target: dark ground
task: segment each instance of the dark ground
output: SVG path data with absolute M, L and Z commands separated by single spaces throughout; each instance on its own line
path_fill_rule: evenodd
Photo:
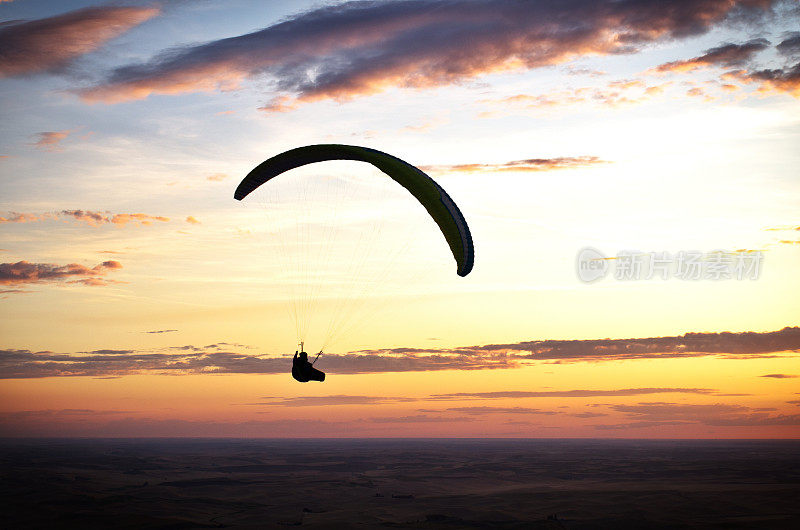
M 749 528 L 800 528 L 800 441 L 609 441 L 587 440 L 0 440 L 0 497 L 4 506 L 0 528 L 200 528 L 209 527 L 280 528 L 297 525 L 310 528 L 415 528 L 438 529 L 473 528 L 507 529 L 674 528 L 730 529 Z

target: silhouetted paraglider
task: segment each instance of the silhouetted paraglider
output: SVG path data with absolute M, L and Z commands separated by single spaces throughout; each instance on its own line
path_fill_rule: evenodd
M 464 277 L 472 270 L 474 261 L 474 248 L 469 228 L 460 210 L 441 186 L 420 169 L 396 157 L 371 148 L 338 144 L 319 144 L 295 148 L 272 157 L 255 167 L 239 184 L 234 195 L 235 199 L 242 200 L 255 190 L 284 172 L 313 163 L 336 160 L 349 160 L 366 162 L 375 166 L 413 195 L 426 210 L 443 234 L 457 264 L 457 274 Z M 313 367 L 302 347 L 295 355 L 292 372 L 295 379 L 302 382 L 313 381 L 324 381 L 325 374 Z M 299 337 L 302 345 L 303 335 Z
M 300 352 L 296 351 L 293 358 L 292 375 L 297 382 L 303 382 L 316 381 L 323 382 L 325 379 L 325 373 L 313 367 L 314 362 L 309 362 L 307 353 L 303 350 L 302 352 L 303 346 L 301 342 L 301 350 Z M 317 358 L 321 355 L 321 351 L 317 354 Z

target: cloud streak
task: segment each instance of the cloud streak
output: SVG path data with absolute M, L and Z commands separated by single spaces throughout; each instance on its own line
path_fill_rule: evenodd
M 779 352 L 800 350 L 800 327 L 787 327 L 777 331 L 760 333 L 756 332 L 688 333 L 680 336 L 621 339 L 527 341 L 507 344 L 495 344 L 455 349 L 461 352 L 483 352 L 490 351 L 514 353 L 513 359 L 543 360 L 564 362 L 656 358 L 712 356 L 745 357 L 760 356 Z
M 752 59 L 755 54 L 769 47 L 770 43 L 766 39 L 758 38 L 742 44 L 727 43 L 707 50 L 703 55 L 689 59 L 669 62 L 656 67 L 653 71 L 658 73 L 673 72 L 689 72 L 700 68 L 712 66 L 723 66 L 727 67 L 740 66 Z
M 466 164 L 419 166 L 424 171 L 435 173 L 463 173 L 486 172 L 502 172 L 506 171 L 521 172 L 533 172 L 577 168 L 609 163 L 594 156 L 581 156 L 575 157 L 538 158 L 518 160 L 495 164 L 473 163 Z
M 29 21 L 11 21 L 0 26 L 0 78 L 56 71 L 65 67 L 74 59 L 97 49 L 108 41 L 159 14 L 159 9 L 154 7 L 113 7 L 107 6 L 81 9 L 52 17 Z
M 141 213 L 120 213 L 116 214 L 106 211 L 105 212 L 78 209 L 74 210 L 63 210 L 59 212 L 47 212 L 43 214 L 10 212 L 7 217 L 0 217 L 0 224 L 7 223 L 22 223 L 35 222 L 59 219 L 57 218 L 72 220 L 95 227 L 111 224 L 121 227 L 130 223 L 148 226 L 156 222 L 169 222 L 170 218 L 162 216 L 157 216 Z
M 32 145 L 39 149 L 53 152 L 57 152 L 61 150 L 60 143 L 68 137 L 75 130 L 63 130 L 61 131 L 54 131 L 40 132 L 35 135 L 36 139 Z
M 410 402 L 417 401 L 417 398 L 401 397 L 393 397 L 350 395 L 329 395 L 327 396 L 302 396 L 285 398 L 275 401 L 267 401 L 259 403 L 265 405 L 276 405 L 290 407 L 325 406 L 338 405 L 357 405 L 380 404 Z
M 635 420 L 632 424 L 596 426 L 601 429 L 611 429 L 649 427 L 662 425 L 696 423 L 708 426 L 735 427 L 789 425 L 795 426 L 800 424 L 800 414 L 783 415 L 785 414 L 772 415 L 766 412 L 741 405 L 714 403 L 716 404 L 681 404 L 660 402 L 648 403 L 611 405 L 612 410 L 624 413 Z
M 433 394 L 430 398 L 440 400 L 485 399 L 505 399 L 565 397 L 581 398 L 592 397 L 615 397 L 670 393 L 699 394 L 703 395 L 716 393 L 716 390 L 695 388 L 629 388 L 625 389 L 600 389 L 596 390 L 588 389 L 562 390 L 530 391 L 509 391 L 473 392 L 438 394 Z
M 451 349 L 398 348 L 360 351 L 343 354 L 326 354 L 320 359 L 325 371 L 332 374 L 348 374 L 458 370 L 516 369 L 530 362 L 587 362 L 663 358 L 688 358 L 713 355 L 731 358 L 757 358 L 800 349 L 800 327 L 788 328 L 779 331 L 764 333 L 688 333 L 682 336 L 628 339 L 552 340 L 464 347 Z M 204 346 L 184 345 L 156 351 L 125 351 L 111 354 L 106 350 L 84 353 L 36 353 L 26 350 L 0 350 L 0 378 L 30 378 L 60 376 L 117 376 L 141 373 L 184 374 L 289 373 L 291 364 L 290 358 L 250 352 L 251 347 L 235 344 L 217 343 Z M 715 390 L 695 388 L 632 388 L 613 390 L 514 391 L 433 395 L 430 399 L 444 400 L 537 397 L 583 397 L 632 395 L 676 392 L 699 394 L 716 394 Z M 1 264 L 0 271 L 6 284 L 19 284 L 58 280 L 70 276 L 98 277 L 96 270 L 77 265 L 60 267 L 49 265 L 40 269 L 33 264 L 19 267 L 19 272 L 7 271 L 1 267 L 15 264 Z
M 122 265 L 117 261 L 109 260 L 91 268 L 75 263 L 60 266 L 55 264 L 37 263 L 32 263 L 25 261 L 21 261 L 14 263 L 0 263 L 0 285 L 15 285 L 49 283 L 57 282 L 69 279 L 68 283 L 80 283 L 91 286 L 101 286 L 111 282 L 100 277 L 110 271 L 121 269 Z
M 272 81 L 274 99 L 263 107 L 267 110 L 287 110 L 299 104 L 324 99 L 348 100 L 354 97 L 377 93 L 391 87 L 424 88 L 461 83 L 492 72 L 522 70 L 564 63 L 582 56 L 634 53 L 641 47 L 654 42 L 701 35 L 735 15 L 740 19 L 762 17 L 768 10 L 772 1 L 698 0 L 690 2 L 666 2 L 577 0 L 572 2 L 520 2 L 512 0 L 399 0 L 383 2 L 352 2 L 316 8 L 256 32 L 165 51 L 147 62 L 115 68 L 103 81 L 77 92 L 85 101 L 113 103 L 145 98 L 152 94 L 172 94 L 236 89 L 245 79 L 265 76 Z M 580 22 L 573 14 L 581 12 Z

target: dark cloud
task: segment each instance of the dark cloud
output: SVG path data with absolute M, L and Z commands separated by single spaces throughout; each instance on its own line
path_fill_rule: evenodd
M 719 66 L 730 67 L 739 66 L 751 60 L 754 55 L 770 46 L 770 42 L 762 38 L 757 38 L 742 44 L 727 43 L 707 50 L 703 55 L 686 60 L 675 61 L 663 64 L 655 68 L 655 72 L 685 72 L 708 66 Z
M 784 56 L 793 57 L 800 55 L 800 32 L 792 32 L 781 42 L 776 47 L 777 51 Z
M 131 354 L 135 353 L 135 350 L 123 349 L 101 349 L 97 350 L 93 350 L 89 352 L 80 352 L 83 353 L 89 353 L 95 355 L 120 355 Z
M 234 89 L 245 79 L 260 76 L 271 78 L 277 96 L 263 108 L 267 110 L 287 110 L 303 102 L 329 98 L 343 100 L 396 87 L 424 88 L 459 83 L 493 72 L 526 69 L 570 62 L 578 57 L 608 54 L 633 53 L 650 43 L 701 35 L 736 16 L 737 20 L 762 17 L 774 2 L 767 0 L 685 0 L 669 2 L 636 0 L 577 0 L 566 2 L 522 2 L 515 0 L 397 0 L 352 2 L 316 8 L 256 32 L 166 51 L 143 63 L 119 67 L 98 84 L 79 91 L 86 101 L 117 102 L 144 98 L 150 95 Z
M 52 17 L 29 21 L 11 21 L 0 25 L 0 78 L 57 70 L 67 65 L 71 60 L 95 50 L 108 41 L 158 14 L 160 9 L 153 7 L 119 7 L 106 6 L 81 9 Z
M 69 283 L 83 283 L 87 285 L 104 285 L 105 281 L 98 277 L 110 271 L 121 269 L 122 265 L 117 261 L 109 260 L 91 268 L 76 263 L 60 266 L 54 264 L 36 263 L 21 261 L 14 263 L 0 263 L 0 285 L 14 285 L 57 282 L 63 280 L 78 277 L 87 277 L 75 280 Z
M 512 171 L 521 172 L 533 172 L 582 167 L 609 163 L 594 156 L 581 156 L 577 157 L 563 157 L 540 159 L 530 159 L 518 160 L 495 164 L 474 163 L 450 165 L 419 166 L 422 170 L 434 173 L 459 173 Z
M 143 333 L 152 334 L 162 334 L 167 333 L 176 332 L 179 330 L 173 329 L 167 329 L 163 330 L 156 330 L 146 331 Z
M 767 374 L 759 376 L 759 377 L 768 378 L 785 379 L 783 378 L 796 378 L 799 376 L 795 375 L 787 374 L 773 373 L 775 374 Z

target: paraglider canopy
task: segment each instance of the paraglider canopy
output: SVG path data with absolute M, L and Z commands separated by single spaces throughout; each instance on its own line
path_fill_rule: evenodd
M 457 274 L 464 277 L 472 270 L 474 261 L 474 250 L 471 235 L 465 219 L 456 205 L 442 187 L 421 170 L 396 157 L 371 148 L 339 144 L 316 144 L 292 149 L 275 156 L 261 163 L 244 178 L 235 191 L 234 199 L 241 200 L 264 183 L 289 170 L 309 164 L 332 160 L 350 160 L 366 162 L 375 166 L 406 189 L 422 204 L 441 230 L 450 248 L 458 267 Z

